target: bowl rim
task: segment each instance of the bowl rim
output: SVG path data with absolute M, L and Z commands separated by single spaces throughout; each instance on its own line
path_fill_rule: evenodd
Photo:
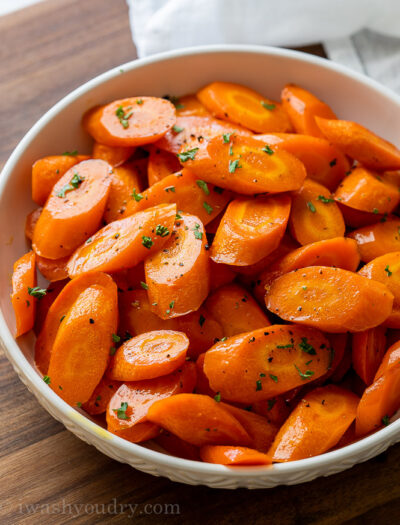
M 400 438 L 400 419 L 368 436 L 342 448 L 309 458 L 285 463 L 277 463 L 270 466 L 240 467 L 233 468 L 220 465 L 185 459 L 147 448 L 141 445 L 129 442 L 107 431 L 81 413 L 82 421 L 76 417 L 80 411 L 70 406 L 57 395 L 43 380 L 21 351 L 6 323 L 2 310 L 0 310 L 0 338 L 3 343 L 6 355 L 13 365 L 32 386 L 36 397 L 40 394 L 48 401 L 54 410 L 60 414 L 72 425 L 77 423 L 92 436 L 92 444 L 99 439 L 105 444 L 114 446 L 125 457 L 130 455 L 156 465 L 179 469 L 192 473 L 217 475 L 232 479 L 249 478 L 259 479 L 297 473 L 315 468 L 327 468 L 348 460 L 351 467 L 353 457 L 386 441 L 390 444 L 396 441 L 396 437 Z M 400 96 L 371 78 L 341 65 L 320 57 L 299 51 L 275 47 L 255 45 L 235 45 L 226 44 L 191 47 L 155 54 L 149 57 L 136 59 L 115 67 L 97 76 L 78 87 L 58 101 L 34 124 L 17 145 L 4 166 L 0 174 L 0 198 L 15 167 L 33 138 L 41 132 L 45 125 L 55 117 L 71 103 L 96 87 L 123 73 L 171 59 L 205 54 L 234 53 L 248 53 L 292 59 L 336 72 L 368 86 L 378 92 L 400 108 Z

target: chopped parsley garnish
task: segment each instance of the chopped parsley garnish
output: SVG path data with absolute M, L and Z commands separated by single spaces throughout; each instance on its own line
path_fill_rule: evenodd
M 148 249 L 150 249 L 153 245 L 153 239 L 152 241 L 151 237 L 146 236 L 142 236 L 142 245 Z
M 325 196 L 321 195 L 320 194 L 317 198 L 317 200 L 318 200 L 324 203 L 325 204 L 331 203 L 335 201 L 334 200 L 333 198 L 326 198 Z
M 78 188 L 81 183 L 86 179 L 78 174 L 79 173 L 75 173 L 71 179 L 70 182 L 63 186 L 61 190 L 57 193 L 57 197 L 61 198 L 65 198 L 66 191 L 67 192 L 68 192 Z
M 175 302 L 176 301 L 171 301 L 169 305 L 169 308 L 172 309 L 174 308 Z
M 142 194 L 141 193 L 137 193 L 136 188 L 134 188 L 132 193 L 131 196 L 136 202 L 138 202 L 142 200 L 144 198 Z
M 175 124 L 172 128 L 175 133 L 179 133 L 183 131 L 185 129 L 182 127 L 180 127 L 176 125 Z
M 133 114 L 132 107 L 130 106 L 126 108 L 126 110 L 125 111 L 122 105 L 120 105 L 115 112 L 115 113 L 121 124 L 124 129 L 127 129 L 129 126 L 129 120 L 132 116 Z
M 276 383 L 278 382 L 278 377 L 274 375 L 270 374 L 269 373 L 269 377 Z
M 237 159 L 235 160 L 230 160 L 229 163 L 229 173 L 234 173 L 236 170 L 237 169 L 242 167 L 239 164 L 239 160 Z
M 177 156 L 182 163 L 186 162 L 189 160 L 194 160 L 196 154 L 199 149 L 200 148 L 195 148 L 191 149 L 181 153 L 178 153 Z
M 179 220 L 183 218 L 182 217 L 178 212 L 175 217 L 175 220 Z
M 79 409 L 80 408 L 82 407 L 82 402 L 77 402 L 76 405 Z
M 269 147 L 271 146 L 265 145 L 263 149 L 261 150 L 264 152 L 268 154 L 269 155 L 273 155 L 274 153 L 274 151 Z
M 110 347 L 110 352 L 108 353 L 112 356 L 115 354 L 117 349 L 114 347 Z
M 144 103 L 143 99 L 137 99 L 136 102 L 137 105 L 142 105 Z
M 168 192 L 172 192 L 175 193 L 175 187 L 173 186 L 168 186 L 170 187 L 166 187 L 164 190 L 168 193 Z
M 220 402 L 221 400 L 221 396 L 220 392 L 217 392 L 215 396 L 214 397 L 214 398 L 216 402 Z
M 121 337 L 116 334 L 112 334 L 112 338 L 113 342 L 117 342 L 116 343 L 120 342 L 121 338 Z
M 34 288 L 28 287 L 28 294 L 39 299 L 40 299 L 46 295 L 47 291 L 48 290 L 38 287 L 32 287 Z
M 49 385 L 51 382 L 51 380 L 49 376 L 48 375 L 44 375 L 43 380 L 45 383 Z
M 127 420 L 128 418 L 126 411 L 128 407 L 128 403 L 126 402 L 121 402 L 121 404 L 120 408 L 116 409 L 113 409 L 114 412 L 116 412 L 118 418 L 123 420 Z
M 143 289 L 148 290 L 148 286 L 145 282 L 141 281 L 140 284 Z
M 262 390 L 262 384 L 261 380 L 257 380 L 256 383 L 256 391 L 258 391 Z
M 301 371 L 297 365 L 294 365 L 300 376 L 302 380 L 310 379 L 314 374 L 315 373 L 314 371 L 306 370 L 306 372 L 301 372 Z
M 316 211 L 316 209 L 312 202 L 308 201 L 307 204 L 308 209 L 313 213 L 317 212 Z
M 284 345 L 277 345 L 277 347 L 275 348 L 282 349 L 292 348 L 295 346 L 291 343 Z
M 169 235 L 170 233 L 169 229 L 166 227 L 159 224 L 158 226 L 157 224 L 155 231 L 156 235 L 160 236 L 161 237 L 165 237 Z
M 390 419 L 388 415 L 384 415 L 386 416 L 383 416 L 381 421 L 384 426 L 388 426 L 390 421 Z
M 223 342 L 227 340 L 228 338 L 226 336 L 222 338 L 221 337 L 220 342 Z
M 161 98 L 163 98 L 170 101 L 175 107 L 177 109 L 181 109 L 185 107 L 184 105 L 179 102 L 180 98 L 172 95 L 166 95 Z
M 228 143 L 230 142 L 230 138 L 232 134 L 233 133 L 226 133 L 224 134 L 223 135 L 223 141 L 224 143 Z
M 68 151 L 67 151 L 61 154 L 64 156 L 77 156 L 78 154 L 78 150 L 74 150 L 70 152 Z
M 210 192 L 208 186 L 206 182 L 202 180 L 196 180 L 196 183 L 198 187 L 202 189 L 207 196 L 211 193 Z
M 195 239 L 202 240 L 203 236 L 203 233 L 199 230 L 200 228 L 200 224 L 196 223 L 195 226 L 192 231 L 194 232 Z
M 379 214 L 379 210 L 377 208 L 373 208 L 372 212 L 375 214 Z
M 306 337 L 302 337 L 299 346 L 301 350 L 310 355 L 316 355 L 316 351 L 314 347 L 310 344 L 308 342 Z
M 392 273 L 389 268 L 389 265 L 387 265 L 384 270 L 387 274 L 389 278 L 392 274 Z
M 261 101 L 261 105 L 266 109 L 271 111 L 272 110 L 276 108 L 276 105 L 274 104 L 268 103 L 264 101 Z
M 212 205 L 211 207 L 205 200 L 203 203 L 203 206 L 208 214 L 211 215 L 213 211 Z

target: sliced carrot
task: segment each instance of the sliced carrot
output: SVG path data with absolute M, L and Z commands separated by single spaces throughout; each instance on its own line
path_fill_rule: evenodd
M 60 322 L 51 351 L 49 367 L 47 374 L 50 379 L 50 387 L 63 399 L 71 405 L 79 405 L 88 401 L 104 374 L 108 363 L 112 341 L 112 334 L 116 333 L 118 320 L 117 297 L 117 287 L 108 275 L 102 276 L 103 284 L 97 283 L 86 287 L 78 296 L 66 313 L 64 319 Z M 49 312 L 55 307 L 56 302 L 60 302 L 61 293 L 52 306 Z
M 228 121 L 239 124 L 255 132 L 263 133 L 270 132 L 284 132 L 290 130 L 291 126 L 288 116 L 279 103 L 266 98 L 252 89 L 236 84 L 224 82 L 213 82 L 200 90 L 197 94 L 198 99 L 215 116 Z
M 240 266 L 252 265 L 267 256 L 277 248 L 285 232 L 291 208 L 291 199 L 287 194 L 268 197 L 259 197 L 255 199 L 240 197 L 232 201 L 228 206 L 219 226 L 212 245 L 210 254 L 214 262 Z
M 96 159 L 100 159 L 105 161 L 114 168 L 119 166 L 125 163 L 133 154 L 136 148 L 132 147 L 109 146 L 95 142 L 93 146 L 92 154 L 92 158 Z
M 216 401 L 207 396 L 198 394 L 180 394 L 159 400 L 148 409 L 147 419 L 192 444 L 198 446 L 209 444 L 218 444 L 247 445 L 251 442 L 251 438 L 237 419 L 233 416 Z
M 197 311 L 175 318 L 177 325 L 177 329 L 185 333 L 189 339 L 190 343 L 188 351 L 188 357 L 195 358 L 201 353 L 209 349 L 215 342 L 215 340 L 220 339 L 224 336 L 223 328 L 216 318 L 205 308 L 202 305 Z
M 33 233 L 42 210 L 42 208 L 37 208 L 27 215 L 25 225 L 25 235 L 31 242 L 33 238 Z
M 219 342 L 206 352 L 204 366 L 204 370 L 213 390 L 219 392 L 224 400 L 248 403 L 271 398 L 301 385 L 306 381 L 314 380 L 323 375 L 329 367 L 331 355 L 327 339 L 318 331 L 314 329 L 292 325 L 275 325 L 231 337 L 226 341 Z
M 121 385 L 121 381 L 114 381 L 104 376 L 94 390 L 91 396 L 87 402 L 82 405 L 82 407 L 88 414 L 93 415 L 97 415 L 105 413 L 108 405 L 115 392 L 116 392 Z
M 49 310 L 51 306 L 62 290 L 65 286 L 69 280 L 64 280 L 62 281 L 57 281 L 49 284 L 49 285 L 46 289 L 46 293 L 37 304 L 35 321 L 34 328 L 35 335 L 38 336 L 42 329 Z M 45 374 L 47 372 L 47 368 L 44 371 Z M 47 365 L 48 368 L 48 362 Z
M 38 160 L 32 165 L 32 200 L 41 206 L 44 205 L 54 186 L 63 176 L 63 175 L 75 165 L 85 160 L 87 160 L 91 157 L 84 155 L 66 155 L 49 156 Z
M 323 266 L 312 266 L 288 273 L 273 281 L 266 291 L 266 304 L 268 309 L 275 314 L 286 320 L 308 326 L 312 326 L 327 332 L 338 333 L 347 331 L 360 332 L 379 325 L 387 319 L 392 311 L 393 295 L 386 286 L 379 282 L 370 280 L 357 274 L 342 269 Z
M 195 461 L 199 461 L 200 457 L 199 448 L 191 444 L 186 442 L 173 434 L 164 430 L 157 436 L 155 440 L 157 444 L 161 446 L 168 454 L 182 458 L 191 460 Z
M 293 84 L 286 85 L 281 94 L 282 105 L 288 115 L 292 125 L 297 133 L 319 137 L 324 137 L 316 122 L 316 117 L 322 117 L 330 119 L 337 119 L 332 110 L 327 104 L 323 102 L 310 92 L 305 89 Z
M 317 116 L 316 121 L 320 130 L 326 138 L 346 154 L 355 159 L 367 167 L 373 169 L 380 171 L 400 169 L 400 150 L 391 143 L 378 136 L 371 131 L 357 123 L 351 121 L 337 120 L 329 120 L 329 118 L 318 118 Z
M 272 461 L 279 462 L 293 461 L 315 456 L 321 454 L 336 445 L 356 417 L 356 412 L 359 399 L 354 393 L 333 385 L 329 385 L 324 387 L 315 389 L 304 396 L 279 431 L 268 454 L 272 457 Z
M 260 307 L 249 293 L 243 288 L 236 284 L 228 284 L 219 288 L 208 297 L 205 303 L 206 308 L 222 327 L 223 333 L 225 337 L 247 332 L 271 325 L 268 318 Z
M 212 291 L 226 284 L 231 283 L 235 279 L 236 275 L 235 271 L 227 265 L 217 263 L 210 259 L 210 287 Z
M 380 365 L 386 350 L 386 327 L 379 326 L 372 329 L 362 332 L 353 335 L 352 344 L 352 361 L 354 369 L 367 386 L 371 384 Z
M 69 258 L 69 256 L 59 259 L 47 259 L 38 255 L 36 257 L 36 265 L 38 269 L 44 278 L 51 282 L 63 280 L 68 278 L 67 265 Z
M 36 270 L 35 263 L 36 257 L 34 252 L 30 251 L 15 262 L 13 267 L 12 282 L 12 290 L 11 299 L 16 321 L 16 337 L 20 336 L 32 329 L 35 321 L 36 304 L 37 298 L 43 295 L 39 289 L 36 292 Z
M 121 166 L 113 168 L 113 172 L 111 175 L 111 185 L 104 216 L 104 220 L 108 223 L 122 218 L 128 204 L 132 199 L 134 195 L 138 195 L 142 189 L 141 179 L 137 169 L 133 163 L 127 163 Z
M 163 248 L 170 238 L 176 214 L 176 206 L 172 204 L 163 204 L 135 214 L 129 217 L 111 223 L 100 230 L 75 251 L 68 264 L 69 277 L 74 278 L 83 273 L 94 270 L 111 272 L 134 267 L 150 255 Z
M 109 366 L 108 375 L 111 379 L 123 381 L 137 381 L 159 377 L 171 373 L 181 366 L 185 363 L 187 351 L 189 346 L 189 340 L 183 332 L 168 330 L 158 330 L 141 334 L 127 341 L 120 346 L 114 356 Z
M 176 118 L 175 108 L 168 100 L 154 97 L 133 97 L 114 101 L 104 106 L 95 108 L 86 113 L 83 120 L 84 127 L 96 142 L 110 146 L 125 147 L 140 146 L 155 142 L 159 139 L 175 124 Z
M 145 264 L 146 283 L 149 297 L 153 312 L 163 319 L 173 318 L 187 314 L 198 309 L 207 296 L 210 288 L 210 274 L 209 259 L 206 247 L 207 241 L 203 225 L 196 216 L 182 213 L 174 231 L 164 249 L 146 259 Z
M 231 192 L 217 188 L 213 184 L 209 184 L 198 178 L 189 169 L 184 169 L 181 171 L 167 176 L 155 183 L 139 195 L 135 195 L 129 200 L 123 215 L 125 217 L 137 212 L 162 203 L 175 203 L 177 207 L 178 212 L 185 212 L 198 217 L 204 225 L 211 221 L 223 210 L 231 197 Z
M 185 164 L 197 177 L 221 187 L 229 189 L 245 195 L 257 194 L 266 192 L 271 193 L 277 193 L 300 189 L 306 176 L 304 165 L 295 157 L 286 151 L 277 151 L 251 137 L 242 136 L 235 134 L 230 135 L 222 134 L 212 139 L 207 143 L 193 149 L 183 151 L 180 155 L 181 160 L 184 159 Z
M 331 195 L 328 189 L 316 182 L 310 179 L 306 179 L 301 189 L 296 192 L 293 196 L 291 217 L 289 222 L 291 233 L 299 243 L 303 245 L 341 236 L 345 234 L 345 224 L 340 210 Z
M 351 232 L 348 236 L 357 242 L 360 254 L 361 260 L 367 263 L 376 258 L 391 252 L 395 252 L 400 251 L 400 219 L 394 216 L 391 216 L 385 221 L 360 228 Z
M 354 209 L 343 204 L 339 201 L 337 201 L 339 206 L 340 211 L 341 211 L 346 225 L 352 228 L 358 228 L 376 223 L 380 221 L 385 222 L 387 218 L 385 214 L 367 212 Z
M 268 465 L 272 463 L 272 461 L 269 455 L 247 447 L 230 446 L 216 445 L 206 445 L 200 448 L 200 453 L 201 459 L 205 462 L 210 463 L 214 463 L 229 466 L 237 466 Z
M 33 248 L 37 254 L 49 259 L 59 259 L 70 254 L 98 229 L 103 215 L 107 200 L 111 181 L 110 172 L 110 166 L 102 160 L 88 160 L 78 164 L 66 172 L 62 178 L 55 184 L 38 220 L 33 234 Z
M 198 99 L 195 94 L 190 94 L 179 98 L 175 105 L 176 111 L 178 116 L 210 116 L 209 111 L 205 107 Z
M 400 193 L 397 187 L 390 183 L 386 182 L 384 178 L 373 172 L 361 166 L 357 166 L 347 177 L 346 176 L 336 190 L 335 195 L 335 200 L 351 208 L 362 211 L 378 214 L 386 214 L 390 213 L 396 208 L 400 201 Z
M 159 433 L 159 427 L 147 420 L 147 413 L 152 404 L 161 399 L 187 392 L 192 392 L 196 382 L 196 369 L 194 364 L 187 362 L 181 368 L 169 375 L 153 379 L 126 383 L 122 384 L 119 389 L 115 392 L 108 405 L 106 414 L 107 426 L 109 431 L 132 442 L 138 442 L 153 438 Z
M 148 161 L 148 181 L 149 187 L 155 183 L 158 182 L 167 176 L 179 171 L 181 166 L 179 160 L 174 154 L 154 146 L 150 147 L 150 153 Z

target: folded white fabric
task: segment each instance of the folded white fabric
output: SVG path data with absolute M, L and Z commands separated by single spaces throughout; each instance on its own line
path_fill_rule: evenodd
M 168 50 L 205 44 L 239 43 L 286 46 L 291 47 L 323 42 L 329 57 L 372 76 L 395 89 L 400 90 L 400 0 L 278 0 L 193 0 L 127 0 L 130 7 L 130 17 L 133 37 L 140 57 Z

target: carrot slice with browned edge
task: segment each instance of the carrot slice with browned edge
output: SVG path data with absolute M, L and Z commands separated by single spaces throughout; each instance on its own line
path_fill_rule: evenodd
M 70 254 L 91 235 L 99 228 L 108 197 L 111 180 L 110 172 L 111 168 L 107 163 L 101 160 L 87 160 L 74 166 L 55 184 L 38 220 L 33 235 L 33 248 L 37 254 L 49 259 L 59 259 Z
M 28 214 L 26 218 L 25 227 L 25 235 L 31 242 L 33 238 L 33 233 L 42 210 L 42 208 L 37 208 Z
M 244 288 L 237 284 L 228 284 L 219 288 L 208 297 L 205 303 L 206 308 L 222 327 L 224 336 L 231 336 L 265 327 L 270 325 L 269 319 L 254 299 Z
M 11 299 L 16 321 L 16 338 L 32 329 L 34 324 L 35 318 L 37 296 L 39 299 L 43 294 L 40 289 L 36 290 L 36 280 L 35 253 L 30 251 L 15 262 L 13 267 L 12 282 L 12 290 Z
M 60 397 L 70 404 L 79 406 L 89 400 L 94 390 L 103 376 L 109 360 L 112 335 L 116 333 L 118 320 L 117 287 L 110 277 L 104 274 L 97 283 L 90 284 L 83 289 L 66 313 L 59 326 L 52 346 L 48 371 L 50 386 Z M 60 294 L 50 310 L 59 302 L 62 294 Z
M 380 365 L 386 350 L 386 328 L 382 326 L 379 326 L 366 331 L 354 334 L 352 340 L 352 363 L 355 371 L 367 386 L 371 384 Z
M 38 301 L 36 309 L 36 314 L 34 326 L 34 331 L 36 336 L 38 336 L 42 329 L 49 310 L 51 306 L 62 290 L 65 286 L 69 280 L 63 280 L 50 283 L 46 290 L 45 295 Z M 44 369 L 44 373 L 47 373 L 48 363 L 47 361 L 47 365 Z
M 210 285 L 210 275 L 209 258 L 206 247 L 207 241 L 203 226 L 197 217 L 188 214 L 182 213 L 168 242 L 161 251 L 148 257 L 145 262 L 146 282 L 149 300 L 152 305 L 153 312 L 163 319 L 173 318 L 187 314 L 198 309 L 209 293 Z
M 176 214 L 176 204 L 162 204 L 135 214 L 129 217 L 111 223 L 100 230 L 75 251 L 68 264 L 68 271 L 71 278 L 93 270 L 111 272 L 134 267 L 150 255 L 164 247 L 168 241 L 173 228 Z
M 122 218 L 129 201 L 131 201 L 134 195 L 138 195 L 142 189 L 142 184 L 140 175 L 138 170 L 133 163 L 127 163 L 121 166 L 113 168 L 113 171 L 111 175 L 111 185 L 104 216 L 104 220 L 108 223 Z
M 83 124 L 87 132 L 93 137 L 96 142 L 110 146 L 119 146 L 126 147 L 139 146 L 155 142 L 159 139 L 175 124 L 176 118 L 175 108 L 172 103 L 165 99 L 154 97 L 132 97 L 113 101 L 107 105 L 95 108 L 86 113 L 83 119 Z
M 268 399 L 322 376 L 330 366 L 331 354 L 328 341 L 322 333 L 315 329 L 292 325 L 274 325 L 231 337 L 214 345 L 205 355 L 204 370 L 212 389 L 220 393 L 223 400 L 251 403 L 259 400 Z
M 105 376 L 103 376 L 98 385 L 97 385 L 88 401 L 81 406 L 88 414 L 93 415 L 97 415 L 105 413 L 108 405 L 115 392 L 116 392 L 121 385 L 121 381 L 114 381 Z
M 171 330 L 157 330 L 141 334 L 127 341 L 120 346 L 114 356 L 109 366 L 108 374 L 111 379 L 123 381 L 137 381 L 159 377 L 173 372 L 185 362 L 187 352 L 189 345 L 189 340 L 185 333 Z
M 304 396 L 279 431 L 271 448 L 268 453 L 274 462 L 283 462 L 303 459 L 321 454 L 336 445 L 347 429 L 355 419 L 359 398 L 352 392 L 333 385 L 329 385 L 324 387 L 315 389 Z
M 315 327 L 327 332 L 339 333 L 348 331 L 355 332 L 360 332 L 379 325 L 387 319 L 392 311 L 393 295 L 385 285 L 349 271 L 337 268 L 322 266 L 312 266 L 288 273 L 273 281 L 271 285 L 266 290 L 266 305 L 269 310 L 283 319 L 305 325 Z
M 231 192 L 207 183 L 197 177 L 188 168 L 165 177 L 151 186 L 140 194 L 135 194 L 129 199 L 123 216 L 125 217 L 137 212 L 162 203 L 175 203 L 177 207 L 178 212 L 185 212 L 198 217 L 204 225 L 213 220 L 225 207 L 231 197 Z
M 64 154 L 64 155 L 49 156 L 38 160 L 32 165 L 32 200 L 41 206 L 44 205 L 54 186 L 70 168 L 79 163 L 90 158 L 89 156 L 81 155 Z
M 187 392 L 192 392 L 196 383 L 196 366 L 192 363 L 188 362 L 172 374 L 154 379 L 125 383 L 115 392 L 108 405 L 106 414 L 107 426 L 109 431 L 132 442 L 138 442 L 153 438 L 159 433 L 159 427 L 147 420 L 147 413 L 152 404 L 161 399 Z
M 388 253 L 400 251 L 400 219 L 394 216 L 390 216 L 386 221 L 362 227 L 354 231 L 347 235 L 357 241 L 360 254 L 361 260 L 367 263 L 378 257 L 382 256 Z
M 277 151 L 251 137 L 240 136 L 236 134 L 222 134 L 196 148 L 183 151 L 180 155 L 181 161 L 199 178 L 216 185 L 225 188 L 247 195 L 262 193 L 277 193 L 300 189 L 306 176 L 304 165 L 295 157 L 286 151 Z
M 287 84 L 282 91 L 281 95 L 282 105 L 288 115 L 292 125 L 297 133 L 319 137 L 324 137 L 315 120 L 316 117 L 324 117 L 330 119 L 335 119 L 336 117 L 332 110 L 327 104 L 323 102 L 310 92 L 305 89 L 293 84 Z
M 303 245 L 341 236 L 345 234 L 345 224 L 340 210 L 331 195 L 328 189 L 316 182 L 310 179 L 306 179 L 301 189 L 293 194 L 292 203 L 292 209 L 289 222 L 291 233 L 299 243 Z
M 47 259 L 38 255 L 36 257 L 36 265 L 38 269 L 45 279 L 51 282 L 63 280 L 68 278 L 67 265 L 70 256 L 58 259 Z
M 179 171 L 181 166 L 179 161 L 175 154 L 161 149 L 155 146 L 150 146 L 150 154 L 148 160 L 148 181 L 149 187 L 155 183 L 158 182 L 167 176 Z
M 236 418 L 216 401 L 207 396 L 198 394 L 178 394 L 156 402 L 148 409 L 147 419 L 192 444 L 198 446 L 209 444 L 247 445 L 251 444 L 251 438 Z
M 355 159 L 369 168 L 380 171 L 400 169 L 400 150 L 391 143 L 378 136 L 371 131 L 357 123 L 351 121 L 339 120 L 329 120 L 329 118 L 317 118 L 316 119 L 318 126 L 326 138 L 346 154 Z
M 288 116 L 279 103 L 266 98 L 252 89 L 236 84 L 225 82 L 213 82 L 200 90 L 197 94 L 198 99 L 211 113 L 220 118 L 235 123 L 239 124 L 255 132 L 263 133 L 270 132 L 284 132 L 292 129 Z
M 92 158 L 96 159 L 100 159 L 106 161 L 109 165 L 113 167 L 117 167 L 123 164 L 134 154 L 135 148 L 133 147 L 123 147 L 109 146 L 95 142 L 93 146 L 92 154 Z
M 212 244 L 210 255 L 215 262 L 239 266 L 253 265 L 267 256 L 277 248 L 285 232 L 291 208 L 291 199 L 289 195 L 275 195 L 277 196 L 252 198 L 240 197 L 230 203 L 221 221 Z
M 200 456 L 203 462 L 225 465 L 228 466 L 243 466 L 268 465 L 272 463 L 271 457 L 268 455 L 257 450 L 246 447 L 215 445 L 206 445 L 200 448 Z

